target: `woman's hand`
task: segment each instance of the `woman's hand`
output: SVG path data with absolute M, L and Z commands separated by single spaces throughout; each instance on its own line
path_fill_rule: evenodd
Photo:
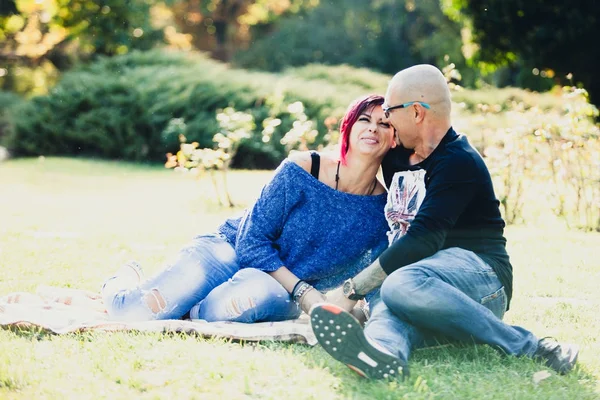
M 350 314 L 354 316 L 357 319 L 361 326 L 365 327 L 364 326 L 368 319 L 368 315 L 366 311 L 365 310 L 364 306 L 359 303 L 350 311 Z
M 353 300 L 350 300 L 344 296 L 342 287 L 340 287 L 327 293 L 327 302 L 334 304 L 342 308 L 349 313 L 353 309 L 357 302 Z
M 303 311 L 308 314 L 313 306 L 319 303 L 324 303 L 328 301 L 324 294 L 317 290 L 312 288 L 306 292 L 300 299 L 300 306 Z

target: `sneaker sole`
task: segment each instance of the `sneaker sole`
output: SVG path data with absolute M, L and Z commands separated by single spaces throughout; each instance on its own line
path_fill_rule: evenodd
M 330 304 L 322 304 L 314 307 L 310 313 L 312 330 L 321 346 L 335 359 L 343 363 L 363 377 L 374 379 L 387 379 L 399 376 L 405 378 L 409 376 L 408 367 L 404 361 L 400 359 L 382 352 L 378 350 L 368 342 L 359 323 L 355 318 L 340 307 Z

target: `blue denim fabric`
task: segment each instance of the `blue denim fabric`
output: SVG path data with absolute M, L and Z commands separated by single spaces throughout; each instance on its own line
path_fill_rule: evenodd
M 501 320 L 506 310 L 506 295 L 503 287 L 492 268 L 472 252 L 457 247 L 440 251 L 433 256 L 397 270 L 387 277 L 380 290 L 371 300 L 371 317 L 365 328 L 366 337 L 382 346 L 392 354 L 407 361 L 413 349 L 449 341 L 486 343 L 511 355 L 532 355 L 537 348 L 538 339 L 530 332 L 518 326 L 510 326 Z
M 196 237 L 191 244 L 180 251 L 175 262 L 152 278 L 134 287 L 130 287 L 130 280 L 115 276 L 108 279 L 101 290 L 109 316 L 116 320 L 139 321 L 171 319 L 179 319 L 191 310 L 191 317 L 214 321 L 254 322 L 261 321 L 277 321 L 297 318 L 301 311 L 289 294 L 277 281 L 265 272 L 251 268 L 240 270 L 234 249 L 222 234 L 211 234 Z M 165 301 L 165 308 L 157 312 L 153 312 L 148 305 L 148 296 L 152 296 L 153 290 Z
M 102 291 L 105 306 L 111 319 L 119 320 L 138 321 L 170 319 L 179 319 L 190 310 L 192 306 L 206 297 L 212 290 L 232 277 L 239 269 L 235 252 L 233 248 L 225 239 L 223 235 L 215 234 L 213 235 L 202 235 L 193 239 L 192 243 L 181 250 L 173 263 L 153 277 L 135 287 L 128 287 L 128 283 L 118 276 L 109 278 L 103 286 Z M 152 296 L 151 291 L 156 291 L 165 301 L 166 305 L 162 310 L 156 313 L 151 310 L 147 303 L 147 296 Z
M 239 271 L 228 281 L 211 291 L 208 296 L 192 309 L 192 318 L 197 318 L 209 321 L 229 321 L 249 323 L 261 321 L 279 321 L 299 318 L 302 310 L 292 299 L 286 289 L 266 272 L 252 268 L 247 268 Z

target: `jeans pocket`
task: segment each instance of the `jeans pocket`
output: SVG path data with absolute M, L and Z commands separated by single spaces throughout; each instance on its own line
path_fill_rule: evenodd
M 501 319 L 505 313 L 507 304 L 505 290 L 503 285 L 501 288 L 489 295 L 485 296 L 481 299 L 481 304 L 485 307 L 489 309 L 494 315 Z

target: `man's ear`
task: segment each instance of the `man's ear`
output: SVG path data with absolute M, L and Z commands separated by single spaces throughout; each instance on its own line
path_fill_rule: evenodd
M 418 123 L 422 122 L 425 116 L 425 111 L 423 107 L 418 104 L 414 104 L 412 107 L 414 108 L 414 119 L 416 123 Z

